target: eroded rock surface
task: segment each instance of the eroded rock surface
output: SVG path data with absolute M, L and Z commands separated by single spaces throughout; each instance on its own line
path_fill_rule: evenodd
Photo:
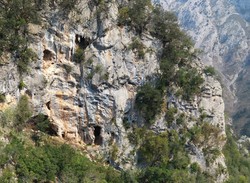
M 117 20 L 118 4 L 114 1 L 108 3 L 107 10 L 99 15 L 100 21 L 95 15 L 97 8 L 87 1 L 82 0 L 78 6 L 79 13 L 72 11 L 66 19 L 61 15 L 60 9 L 46 7 L 42 25 L 29 25 L 32 41 L 30 47 L 38 54 L 38 59 L 33 62 L 29 73 L 23 79 L 26 86 L 20 91 L 18 84 L 20 80 L 19 75 L 13 63 L 8 63 L 0 68 L 1 72 L 0 92 L 9 96 L 8 103 L 14 103 L 23 92 L 29 95 L 36 114 L 42 113 L 48 115 L 55 128 L 57 135 L 63 138 L 88 145 L 89 152 L 95 154 L 101 153 L 108 160 L 113 143 L 117 145 L 119 157 L 115 165 L 124 168 L 128 168 L 136 164 L 135 155 L 132 151 L 134 147 L 129 142 L 127 137 L 128 133 L 124 127 L 123 122 L 124 116 L 129 116 L 129 122 L 141 120 L 133 108 L 137 87 L 143 84 L 146 80 L 147 76 L 151 76 L 159 70 L 158 55 L 161 45 L 160 41 L 152 37 L 147 33 L 143 33 L 140 40 L 144 46 L 145 53 L 144 58 L 139 58 L 136 50 L 131 50 L 129 46 L 137 35 L 127 27 L 117 27 Z M 201 114 L 205 113 L 207 121 L 219 129 L 221 138 L 225 136 L 224 105 L 222 97 L 222 90 L 219 82 L 210 76 L 202 75 L 205 80 L 201 95 L 195 97 L 193 101 L 185 102 L 172 95 L 167 102 L 169 106 L 173 105 L 192 120 L 187 121 L 190 129 L 195 125 Z M 206 165 L 205 156 L 202 151 L 205 147 L 188 144 L 193 152 L 190 156 L 192 162 L 198 162 L 203 169 L 214 173 L 219 164 L 225 167 L 223 154 L 216 158 L 213 165 Z M 151 128 L 155 131 L 169 130 L 162 120 L 162 114 Z M 84 57 L 80 63 L 74 62 L 74 55 L 79 48 L 84 52 Z M 211 138 L 209 144 L 221 151 L 226 139 L 216 143 Z M 218 178 L 219 183 L 226 178 L 225 173 Z M 203 66 L 197 62 L 197 66 L 202 72 Z

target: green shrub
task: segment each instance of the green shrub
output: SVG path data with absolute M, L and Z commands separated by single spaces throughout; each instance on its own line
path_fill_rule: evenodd
M 0 113 L 0 123 L 2 127 L 12 127 L 15 116 L 15 109 L 11 107 L 6 109 Z
M 153 132 L 148 131 L 145 135 L 142 143 L 139 149 L 139 154 L 141 155 L 141 159 L 144 163 L 145 162 L 151 166 L 160 164 L 161 163 L 167 163 L 169 159 L 169 152 L 168 141 L 168 137 L 167 133 L 154 134 Z
M 26 85 L 22 79 L 21 79 L 18 86 L 19 90 L 21 90 L 25 88 L 26 86 Z
M 3 170 L 1 175 L 0 178 L 0 182 L 2 183 L 6 183 L 15 182 L 15 178 L 13 174 L 13 170 L 9 168 L 7 168 Z
M 185 121 L 185 115 L 183 112 L 182 115 L 181 113 L 179 117 L 178 115 L 178 118 L 176 120 L 177 125 L 180 125 L 184 123 Z
M 191 173 L 196 173 L 201 171 L 199 165 L 196 163 L 192 163 L 190 166 Z
M 148 9 L 150 9 L 152 7 L 151 2 L 150 0 L 136 0 L 128 3 L 128 6 L 124 6 L 119 8 L 118 23 L 120 25 L 127 25 L 132 26 L 140 35 L 145 28 L 145 27 L 149 18 L 149 14 Z
M 87 79 L 92 79 L 95 74 L 99 74 L 101 79 L 108 79 L 107 76 L 109 75 L 105 75 L 108 73 L 106 73 L 103 75 L 102 76 L 103 68 L 101 64 L 98 64 L 93 68 L 92 69 L 90 72 L 89 74 L 88 72 Z
M 47 116 L 43 114 L 38 114 L 34 120 L 35 120 L 35 123 L 37 130 L 41 130 L 40 131 L 45 133 L 49 133 L 51 128 L 51 124 L 49 120 L 48 116 Z
M 17 63 L 17 67 L 20 74 L 28 73 L 29 69 L 30 62 L 36 59 L 36 55 L 33 51 L 32 49 L 28 48 L 24 49 L 19 52 L 19 57 Z
M 133 38 L 132 42 L 129 46 L 128 48 L 132 50 L 136 50 L 137 52 L 138 58 L 143 59 L 145 55 L 144 48 L 145 47 L 141 41 L 138 40 L 140 39 L 134 38 Z
M 73 61 L 77 63 L 81 63 L 84 62 L 85 58 L 84 50 L 83 50 L 79 48 L 77 49 L 76 50 L 73 56 Z
M 165 117 L 168 124 L 170 125 L 175 119 L 175 115 L 177 112 L 177 108 L 171 107 L 173 108 L 169 108 L 166 113 Z
M 237 144 L 236 138 L 234 136 L 230 131 L 229 127 L 228 126 L 226 131 L 227 135 L 227 142 L 223 149 L 223 153 L 226 159 L 226 163 L 229 174 L 229 181 L 228 179 L 227 183 L 231 183 L 238 182 L 246 183 L 250 181 L 250 174 L 249 176 L 250 168 L 250 158 L 249 154 L 244 156 L 240 150 Z
M 153 11 L 152 14 L 150 24 L 150 33 L 154 36 L 159 39 L 164 43 L 166 43 L 175 37 L 171 37 L 170 34 L 173 30 L 176 31 L 178 31 L 178 22 L 177 18 L 173 13 L 166 11 L 161 7 L 160 6 L 156 6 Z
M 215 68 L 211 66 L 207 66 L 206 68 L 205 66 L 204 72 L 207 76 L 208 75 L 214 76 L 216 73 L 215 69 L 213 69 Z
M 200 93 L 201 90 L 200 87 L 204 80 L 195 68 L 191 69 L 185 68 L 180 68 L 177 73 L 177 77 L 175 78 L 177 85 L 181 88 L 182 92 L 182 95 L 183 99 L 188 100 L 189 100 L 196 94 Z
M 118 154 L 119 150 L 117 145 L 115 144 L 111 146 L 111 149 L 110 156 L 112 160 L 112 161 L 116 161 L 118 157 Z
M 127 6 L 120 8 L 118 12 L 118 24 L 121 25 L 127 25 L 129 22 L 129 7 L 125 7 Z
M 162 92 L 154 87 L 149 83 L 147 83 L 139 88 L 136 97 L 135 104 L 136 108 L 140 111 L 142 115 L 145 119 L 147 124 L 152 124 L 154 121 L 155 116 L 160 113 L 161 109 L 162 99 Z
M 21 1 L 23 0 L 12 0 L 7 3 L 3 3 L 0 7 L 0 15 L 1 19 L 0 28 L 0 35 L 1 43 L 0 47 L 1 49 L 0 54 L 3 54 L 5 52 L 11 53 L 17 65 L 18 71 L 22 74 L 28 71 L 28 67 L 30 62 L 35 59 L 36 55 L 34 53 L 31 49 L 27 48 L 29 42 L 27 38 L 28 36 L 28 23 L 39 24 L 40 22 L 40 16 L 39 16 L 36 4 L 31 0 Z
M 92 162 L 81 153 L 76 150 L 65 144 L 51 144 L 47 142 L 44 142 L 43 145 L 35 146 L 29 144 L 22 140 L 18 137 L 20 134 L 17 136 L 13 136 L 9 144 L 5 147 L 3 151 L 7 156 L 10 159 L 5 161 L 15 162 L 14 167 L 11 173 L 8 169 L 3 170 L 4 176 L 0 177 L 1 182 L 12 180 L 14 175 L 18 178 L 16 181 L 21 182 L 52 182 L 56 181 L 56 179 L 62 182 L 115 182 L 119 183 L 121 180 L 119 179 L 120 175 L 119 172 L 114 171 L 112 168 L 107 168 L 100 164 Z
M 30 106 L 28 97 L 26 95 L 22 95 L 19 100 L 15 110 L 15 116 L 14 123 L 18 129 L 22 129 L 25 125 L 26 121 L 32 116 L 32 110 Z

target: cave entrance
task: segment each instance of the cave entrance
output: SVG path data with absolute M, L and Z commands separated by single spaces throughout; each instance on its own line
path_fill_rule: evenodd
M 80 48 L 82 49 L 86 49 L 87 47 L 88 45 L 89 47 L 90 41 L 90 40 L 86 38 L 84 38 L 84 37 L 80 35 L 76 35 L 75 40 L 76 45 Z
M 53 59 L 54 55 L 50 50 L 46 49 L 43 51 L 43 60 L 48 61 L 54 60 Z
M 95 138 L 94 143 L 96 145 L 102 145 L 103 137 L 102 139 L 101 132 L 101 127 L 99 126 L 94 126 L 94 134 Z

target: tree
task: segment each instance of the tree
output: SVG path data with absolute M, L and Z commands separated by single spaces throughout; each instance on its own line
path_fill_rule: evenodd
M 168 138 L 167 133 L 155 134 L 152 132 L 148 131 L 139 149 L 139 153 L 141 154 L 143 160 L 151 166 L 153 166 L 161 164 L 167 164 L 168 160 L 169 151 L 168 146 Z
M 10 0 L 8 1 L 2 1 L 0 5 L 0 55 L 6 52 L 11 53 L 17 64 L 18 69 L 21 74 L 28 71 L 28 66 L 29 62 L 36 58 L 34 52 L 28 48 L 28 24 L 30 23 L 39 24 L 40 22 L 36 4 L 34 0 Z
M 16 107 L 15 114 L 15 122 L 14 122 L 16 126 L 20 129 L 23 128 L 26 122 L 32 115 L 32 110 L 30 106 L 28 97 L 26 95 L 22 95 L 20 98 Z
M 156 115 L 160 113 L 161 109 L 162 99 L 162 94 L 160 90 L 158 90 L 149 83 L 146 84 L 140 87 L 136 96 L 135 104 L 137 109 L 139 110 L 145 119 L 148 124 L 152 124 L 154 119 Z

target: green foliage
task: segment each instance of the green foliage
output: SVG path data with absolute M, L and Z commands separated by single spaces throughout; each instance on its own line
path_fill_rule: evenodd
M 118 148 L 116 144 L 113 144 L 111 147 L 111 149 L 110 156 L 113 161 L 116 161 L 118 156 Z
M 103 69 L 102 65 L 100 64 L 98 64 L 93 68 L 92 69 L 88 75 L 87 74 L 87 79 L 92 79 L 95 74 L 99 74 L 101 79 L 108 79 L 108 73 L 106 73 L 102 75 Z
M 181 125 L 182 124 L 185 122 L 185 114 L 183 113 L 181 113 L 176 120 L 177 125 Z
M 168 147 L 167 133 L 155 134 L 152 132 L 148 131 L 144 138 L 142 143 L 139 149 L 139 152 L 143 161 L 144 162 L 148 163 L 150 166 L 157 165 L 161 163 L 167 163 L 168 161 L 169 150 Z
M 4 169 L 0 177 L 0 182 L 2 183 L 6 183 L 15 182 L 15 180 L 13 176 L 13 170 L 9 169 L 11 168 L 8 168 Z
M 161 109 L 162 99 L 162 93 L 161 91 L 157 89 L 149 83 L 146 83 L 146 84 L 142 86 L 138 89 L 138 94 L 137 92 L 135 103 L 136 101 L 136 107 L 141 113 L 145 119 L 147 124 L 152 124 L 154 119 L 156 115 L 160 113 Z
M 159 39 L 164 43 L 166 43 L 175 37 L 171 37 L 174 35 L 174 32 L 177 36 L 180 31 L 178 28 L 178 22 L 177 18 L 173 13 L 166 11 L 161 7 L 160 6 L 156 6 L 153 11 L 150 23 L 150 31 L 153 36 Z M 178 32 L 175 32 L 176 31 Z
M 48 116 L 42 114 L 38 114 L 35 119 L 33 119 L 36 126 L 36 129 L 42 131 L 40 132 L 49 133 L 51 128 L 51 124 L 49 120 Z
M 166 116 L 165 117 L 168 124 L 171 124 L 175 119 L 175 114 L 177 113 L 177 109 L 173 107 L 171 108 L 169 108 L 166 112 Z
M 26 85 L 22 79 L 21 79 L 18 85 L 19 90 L 21 90 L 25 88 L 26 86 Z
M 124 6 L 119 9 L 118 24 L 121 25 L 128 25 L 134 27 L 137 32 L 140 33 L 144 30 L 149 18 L 149 9 L 152 7 L 151 2 L 150 0 L 137 0 L 129 2 L 127 6 Z
M 73 61 L 77 63 L 81 63 L 84 62 L 85 58 L 84 50 L 83 50 L 79 48 L 77 49 L 76 50 L 73 56 Z
M 132 131 L 134 132 L 130 132 L 128 135 L 128 138 L 130 142 L 131 143 L 137 146 L 137 145 L 141 144 L 141 143 L 143 140 L 146 133 L 146 129 L 144 128 L 136 128 Z
M 15 116 L 15 109 L 11 107 L 10 107 L 6 109 L 0 113 L 0 125 L 3 127 L 11 127 L 13 123 Z
M 35 55 L 33 51 L 28 48 L 28 24 L 33 23 L 38 24 L 39 22 L 37 7 L 33 0 L 28 0 L 24 1 L 20 0 L 11 0 L 7 2 L 2 2 L 0 8 L 0 36 L 1 40 L 0 49 L 1 50 L 0 55 L 6 52 L 11 53 L 17 64 L 18 71 L 22 74 L 28 71 L 28 66 L 30 62 L 35 59 Z
M 118 23 L 121 25 L 125 25 L 129 24 L 129 12 L 130 10 L 128 6 L 124 6 L 126 7 L 121 7 L 118 12 L 119 16 L 118 19 Z
M 177 71 L 177 75 L 176 82 L 179 87 L 181 87 L 181 91 L 183 99 L 188 100 L 194 96 L 194 95 L 199 93 L 200 91 L 200 86 L 204 81 L 200 74 L 198 74 L 197 70 L 194 68 L 190 69 L 186 68 L 181 68 L 181 69 Z
M 14 134 L 10 143 L 5 147 L 3 151 L 8 157 L 5 161 L 1 162 L 1 166 L 10 161 L 13 162 L 14 169 L 10 171 L 9 169 L 4 169 L 3 174 L 0 178 L 1 182 L 7 182 L 17 176 L 18 182 L 54 182 L 56 178 L 61 182 L 67 182 L 71 183 L 76 182 L 112 182 L 116 183 L 120 182 L 120 174 L 112 169 L 108 168 L 96 163 L 92 162 L 79 152 L 68 145 L 62 144 L 53 144 L 46 142 L 42 143 L 45 145 L 35 146 L 27 143 L 20 138 Z
M 214 76 L 216 73 L 215 69 L 213 69 L 215 68 L 211 66 L 207 66 L 206 68 L 205 66 L 204 73 L 207 75 Z
M 25 48 L 21 50 L 20 50 L 17 63 L 17 67 L 20 74 L 27 73 L 29 71 L 29 67 L 30 63 L 31 62 L 36 58 L 36 54 L 29 48 Z
M 248 183 L 250 180 L 250 173 L 249 175 L 250 169 L 250 158 L 249 154 L 244 156 L 237 145 L 236 140 L 232 133 L 231 133 L 229 128 L 227 128 L 227 142 L 225 146 L 224 145 L 223 154 L 224 154 L 226 159 L 226 163 L 228 170 L 230 176 L 228 181 L 226 182 L 231 183 L 237 182 L 242 183 Z
M 29 104 L 29 100 L 27 96 L 26 95 L 22 95 L 19 100 L 15 110 L 15 117 L 14 122 L 15 126 L 19 129 L 22 129 L 25 125 L 26 121 L 30 118 L 32 114 L 32 110 Z
M 205 145 L 209 139 L 213 138 L 213 142 L 217 144 L 219 144 L 221 139 L 220 136 L 220 132 L 222 131 L 218 128 L 212 125 L 207 122 L 203 122 L 199 127 L 198 125 L 191 128 L 189 132 L 191 135 L 190 139 L 194 144 L 199 145 Z
M 195 182 L 195 176 L 190 174 L 187 170 L 170 169 L 166 169 L 166 167 L 148 167 L 141 175 L 139 178 L 139 182 L 152 183 L 161 183 L 165 182 L 174 183 L 191 183 Z
M 200 168 L 198 164 L 196 163 L 192 163 L 190 166 L 191 173 L 193 173 L 200 172 Z
M 144 48 L 145 47 L 141 41 L 139 40 L 140 39 L 134 38 L 128 48 L 132 50 L 136 50 L 137 52 L 138 58 L 143 59 L 145 55 Z

